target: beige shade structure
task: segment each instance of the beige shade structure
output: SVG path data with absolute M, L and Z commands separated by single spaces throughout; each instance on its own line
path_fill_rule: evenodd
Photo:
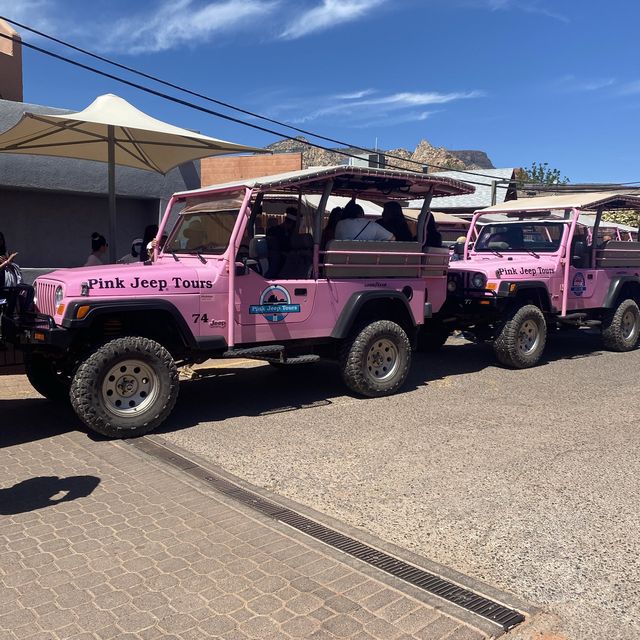
M 104 162 L 108 163 L 109 182 L 110 246 L 110 260 L 114 261 L 117 254 L 116 242 L 115 164 L 166 174 L 170 170 L 186 162 L 215 155 L 239 153 L 270 153 L 264 149 L 247 146 L 202 135 L 158 120 L 142 112 L 122 98 L 112 94 L 106 94 L 99 97 L 83 111 L 67 114 L 38 114 L 26 112 L 17 124 L 0 135 L 0 152 L 55 156 Z

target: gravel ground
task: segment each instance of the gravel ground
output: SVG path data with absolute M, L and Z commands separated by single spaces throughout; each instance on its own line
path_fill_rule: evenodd
M 640 456 L 640 418 L 638 410 L 640 351 L 620 355 L 600 351 L 597 336 L 568 334 L 553 336 L 544 365 L 521 372 L 496 367 L 490 348 L 451 338 L 438 356 L 417 355 L 406 392 L 389 398 L 362 400 L 347 396 L 334 366 L 325 363 L 277 371 L 268 366 L 219 370 L 215 378 L 185 384 L 173 416 L 162 431 L 165 438 L 212 461 L 239 476 L 502 589 L 539 604 L 562 620 L 561 632 L 571 639 L 640 638 Z

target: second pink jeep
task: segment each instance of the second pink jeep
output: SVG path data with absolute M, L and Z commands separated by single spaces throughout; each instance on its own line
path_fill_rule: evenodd
M 511 201 L 479 211 L 474 215 L 464 248 L 457 247 L 460 259 L 451 263 L 448 279 L 448 299 L 439 316 L 442 337 L 455 328 L 471 332 L 480 340 L 491 340 L 499 362 L 511 367 L 522 368 L 537 365 L 545 349 L 548 327 L 600 327 L 605 347 L 618 351 L 627 351 L 637 347 L 640 335 L 640 243 L 627 241 L 589 242 L 589 237 L 596 239 L 603 211 L 619 209 L 640 209 L 640 198 L 616 193 L 586 193 Z M 582 212 L 595 214 L 595 223 L 591 234 L 579 223 Z M 480 226 L 483 216 L 491 216 L 490 221 Z

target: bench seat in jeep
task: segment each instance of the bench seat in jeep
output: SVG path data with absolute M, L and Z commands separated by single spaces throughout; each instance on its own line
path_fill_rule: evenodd
M 398 277 L 412 278 L 432 276 L 446 276 L 449 258 L 449 249 L 427 247 L 423 253 L 419 242 L 340 240 L 333 240 L 328 243 L 324 256 L 324 273 L 327 278 L 375 278 Z M 404 256 L 392 255 L 395 253 L 409 254 Z M 336 252 L 358 252 L 356 253 L 334 253 Z
M 620 241 L 609 241 L 604 248 L 596 250 L 596 268 L 640 267 L 640 243 L 636 242 Z

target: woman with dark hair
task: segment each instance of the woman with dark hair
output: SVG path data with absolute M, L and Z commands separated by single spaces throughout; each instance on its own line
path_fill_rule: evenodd
M 13 262 L 18 253 L 16 252 L 8 254 L 6 247 L 6 243 L 5 238 L 2 232 L 0 232 L 0 288 L 16 286 L 22 282 L 22 276 L 19 266 Z
M 83 266 L 99 266 L 105 264 L 105 257 L 108 246 L 106 239 L 102 235 L 97 232 L 94 232 L 91 237 L 91 243 L 92 251 Z
M 324 249 L 329 242 L 335 238 L 335 230 L 338 223 L 342 219 L 343 213 L 342 207 L 335 207 L 330 213 L 327 223 L 323 231 L 321 241 L 321 248 Z
M 399 203 L 394 201 L 389 201 L 384 204 L 381 218 L 378 222 L 381 226 L 394 235 L 397 241 L 412 241 L 414 238 L 409 228 Z

